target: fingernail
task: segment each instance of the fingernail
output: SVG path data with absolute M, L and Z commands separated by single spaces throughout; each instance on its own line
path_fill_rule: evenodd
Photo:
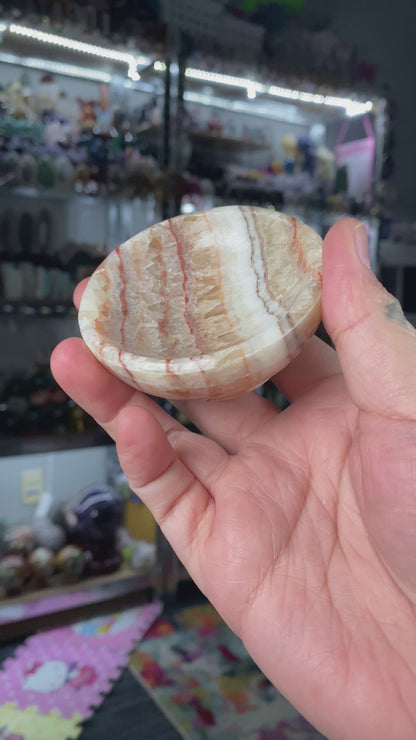
M 371 267 L 370 263 L 368 242 L 367 231 L 365 225 L 361 223 L 354 227 L 354 236 L 357 253 L 360 259 L 367 267 Z

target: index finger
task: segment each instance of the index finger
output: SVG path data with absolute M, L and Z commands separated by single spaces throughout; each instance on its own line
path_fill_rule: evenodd
M 89 280 L 89 278 L 85 278 L 77 285 L 74 291 L 73 296 L 73 301 L 75 306 L 78 311 L 80 309 L 79 308 L 82 296 L 87 285 Z

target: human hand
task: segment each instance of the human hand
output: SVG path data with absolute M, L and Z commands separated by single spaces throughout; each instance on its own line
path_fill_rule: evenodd
M 132 488 L 147 504 L 187 570 L 233 630 L 240 636 L 256 663 L 283 694 L 331 740 L 408 740 L 416 735 L 416 331 L 405 321 L 398 302 L 388 294 L 359 255 L 368 258 L 364 227 L 349 219 L 336 224 L 325 238 L 323 264 L 323 320 L 337 351 L 313 337 L 295 360 L 272 380 L 292 404 L 282 413 L 254 392 L 232 401 L 189 401 L 179 406 L 206 436 L 194 434 L 182 427 L 149 398 L 122 383 L 98 363 L 80 339 L 69 339 L 57 347 L 52 357 L 52 370 L 59 384 L 115 439 L 120 462 Z

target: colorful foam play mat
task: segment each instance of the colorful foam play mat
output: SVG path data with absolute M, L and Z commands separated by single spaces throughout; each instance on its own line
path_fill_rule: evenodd
M 145 638 L 131 654 L 129 666 L 132 673 L 143 686 L 185 740 L 229 740 L 233 738 L 240 740 L 325 740 L 269 682 L 250 658 L 242 643 L 225 624 L 209 604 L 180 610 L 173 619 L 159 618 L 153 625 Z
M 162 603 L 156 602 L 141 607 L 130 609 L 119 613 L 91 619 L 32 636 L 17 650 L 14 656 L 5 661 L 0 670 L 0 740 L 64 740 L 77 738 L 82 730 L 82 722 L 91 716 L 110 690 L 128 661 L 129 655 L 137 641 L 143 637 L 162 611 Z

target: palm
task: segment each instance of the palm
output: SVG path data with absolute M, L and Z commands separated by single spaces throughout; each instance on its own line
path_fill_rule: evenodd
M 347 323 L 339 327 L 329 287 L 324 295 L 324 317 L 340 351 L 342 374 L 334 351 L 314 339 L 299 358 L 275 380 L 293 403 L 282 415 L 255 394 L 225 403 L 188 402 L 183 408 L 207 436 L 193 435 L 161 412 L 149 399 L 128 389 L 99 366 L 81 343 L 70 342 L 55 355 L 54 369 L 59 381 L 115 438 L 120 459 L 131 485 L 151 508 L 166 535 L 196 581 L 244 643 L 261 668 L 301 711 L 332 738 L 377 739 L 414 737 L 416 722 L 416 648 L 415 506 L 416 486 L 411 464 L 416 429 L 408 399 L 393 402 L 388 389 L 375 386 L 366 369 L 371 367 L 371 355 L 359 365 L 352 362 L 351 338 L 368 346 L 368 334 L 355 319 L 356 304 L 344 318 Z M 77 380 L 73 374 L 74 361 L 78 369 Z M 400 482 L 400 499 L 397 495 L 397 478 Z
M 401 511 L 394 520 L 387 513 L 377 533 L 386 550 L 378 553 L 369 536 L 356 492 L 361 488 L 361 471 L 357 461 L 367 450 L 368 438 L 376 450 L 374 459 L 367 462 L 378 472 L 377 486 L 384 477 L 385 490 L 394 491 L 397 484 L 379 454 L 383 447 L 389 421 L 357 410 L 350 399 L 340 375 L 320 384 L 264 429 L 251 437 L 238 455 L 234 456 L 213 492 L 216 503 L 213 522 L 207 517 L 206 532 L 200 529 L 193 560 L 199 582 L 264 670 L 292 696 L 310 717 L 316 712 L 316 694 L 325 687 L 326 728 L 341 722 L 349 723 L 351 737 L 388 737 L 393 730 L 386 718 L 394 716 L 394 737 L 401 737 L 393 709 L 398 697 L 391 684 L 391 674 L 384 675 L 379 666 L 388 665 L 397 681 L 411 674 L 411 646 L 416 634 L 412 605 L 385 567 L 381 556 L 389 557 L 391 568 L 396 567 L 395 543 L 390 540 L 391 531 L 412 534 L 413 525 Z M 344 706 L 345 696 L 353 696 L 358 688 L 355 682 L 363 684 L 366 719 L 360 713 L 360 704 Z M 414 496 L 414 485 L 410 479 L 402 495 Z M 412 629 L 412 639 L 405 641 L 407 623 Z M 366 480 L 365 487 L 372 490 L 373 482 Z

